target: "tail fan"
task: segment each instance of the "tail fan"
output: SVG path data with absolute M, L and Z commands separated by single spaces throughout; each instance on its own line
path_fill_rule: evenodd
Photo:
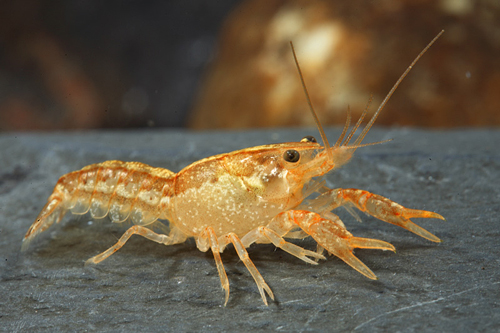
M 62 204 L 62 199 L 58 196 L 51 196 L 46 204 L 24 237 L 21 250 L 23 251 L 27 250 L 31 241 L 35 238 L 41 233 L 49 228 L 52 224 L 60 222 L 64 216 L 67 210 Z

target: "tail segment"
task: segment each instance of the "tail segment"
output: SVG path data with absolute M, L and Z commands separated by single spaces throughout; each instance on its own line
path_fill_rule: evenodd
M 62 196 L 58 193 L 54 192 L 49 198 L 47 203 L 42 210 L 35 221 L 31 226 L 25 236 L 22 243 L 22 251 L 27 250 L 31 241 L 41 233 L 50 227 L 54 222 L 57 223 L 61 221 L 65 214 L 67 210 L 63 207 L 62 202 Z
M 21 250 L 24 251 L 28 249 L 30 242 L 41 233 L 48 229 L 52 224 L 60 222 L 70 207 L 68 207 L 68 200 L 75 191 L 80 171 L 76 171 L 62 176 L 58 181 L 50 197 L 48 198 L 47 203 L 39 214 L 35 221 L 30 227 L 23 240 Z
M 166 169 L 156 168 L 137 162 L 108 161 L 87 166 L 80 170 L 72 172 L 61 177 L 47 203 L 25 236 L 21 250 L 26 250 L 30 242 L 39 234 L 51 226 L 54 222 L 58 223 L 69 209 L 74 214 L 82 215 L 88 212 L 95 218 L 103 218 L 108 215 L 113 222 L 118 223 L 129 219 L 136 225 L 147 225 L 156 221 L 161 216 L 169 217 L 166 213 L 169 200 L 174 173 Z

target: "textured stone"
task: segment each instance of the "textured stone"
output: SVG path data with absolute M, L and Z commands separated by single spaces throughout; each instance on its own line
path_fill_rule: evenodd
M 92 163 L 113 159 L 142 162 L 175 171 L 203 157 L 259 144 L 297 140 L 308 134 L 316 135 L 316 129 L 196 133 L 180 131 L 101 132 L 46 134 L 0 134 L 0 320 L 3 331 L 182 331 L 205 330 L 213 331 L 264 330 L 287 331 L 495 331 L 500 329 L 499 224 L 500 132 L 496 130 L 438 132 L 404 129 L 376 129 L 368 135 L 366 142 L 395 138 L 389 143 L 359 149 L 351 163 L 327 177 L 329 186 L 356 187 L 384 195 L 408 207 L 436 211 L 448 220 L 415 220 L 422 226 L 442 239 L 442 244 L 431 243 L 404 230 L 363 215 L 361 224 L 340 209 L 339 213 L 353 235 L 385 240 L 397 247 L 397 253 L 357 249 L 356 255 L 371 268 L 380 280 L 370 281 L 333 256 L 316 266 L 308 265 L 271 245 L 254 245 L 248 250 L 251 258 L 276 295 L 276 301 L 264 307 L 253 279 L 230 246 L 222 255 L 232 289 L 228 306 L 223 308 L 224 298 L 212 254 L 199 252 L 191 239 L 184 244 L 166 247 L 135 236 L 116 254 L 95 267 L 83 267 L 84 260 L 112 246 L 128 225 L 114 225 L 106 219 L 91 222 L 88 217 L 67 216 L 61 225 L 54 226 L 43 234 L 26 253 L 20 253 L 21 240 L 48 197 L 59 176 Z M 296 243 L 314 250 L 314 241 L 307 239 Z M 340 129 L 330 129 L 326 132 L 332 140 L 339 135 Z

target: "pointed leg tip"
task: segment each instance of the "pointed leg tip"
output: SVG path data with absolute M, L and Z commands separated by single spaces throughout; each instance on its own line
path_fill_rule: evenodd
M 419 210 L 410 209 L 406 209 L 406 210 L 403 214 L 403 216 L 409 219 L 410 218 L 433 218 L 437 219 L 446 220 L 443 216 L 437 213 L 431 211 Z
M 382 250 L 388 251 L 392 251 L 392 252 L 396 253 L 396 249 L 392 244 L 388 243 L 387 242 L 388 246 L 386 248 L 382 248 Z
M 29 247 L 29 241 L 26 241 L 26 239 L 23 239 L 21 247 L 21 252 L 26 252 Z
M 433 212 L 428 212 L 427 216 L 422 216 L 425 218 L 433 218 L 442 220 L 446 220 L 443 216 L 437 213 Z
M 432 217 L 439 219 L 446 221 L 446 220 L 442 215 L 435 213 L 434 212 L 435 216 Z
M 93 257 L 85 261 L 84 266 L 84 267 L 88 267 L 96 264 L 93 259 L 95 258 Z
M 224 306 L 225 308 L 227 304 L 229 299 L 229 290 L 225 289 L 225 299 Z
M 266 291 L 269 297 L 274 301 L 275 298 L 273 293 L 269 287 L 268 286 L 268 290 L 267 288 Z
M 326 260 L 326 258 L 322 255 L 318 255 L 317 253 L 312 252 L 310 253 L 306 254 L 310 256 L 311 256 L 315 259 L 313 260 L 305 256 L 299 258 L 306 262 L 314 265 L 318 265 L 318 261 L 321 259 Z
M 378 280 L 378 278 L 374 273 L 370 271 L 371 272 L 366 272 L 366 275 L 364 271 L 362 274 L 364 275 L 368 278 L 372 280 Z
M 264 289 L 268 296 L 274 301 L 274 295 L 272 291 L 268 285 L 266 284 L 264 287 Z M 268 303 L 267 305 L 267 300 L 265 294 L 265 293 L 262 293 L 262 296 L 266 304 L 267 307 Z
M 314 257 L 314 261 L 310 262 L 312 264 L 317 265 L 320 259 L 321 260 L 326 260 L 326 257 L 323 255 L 315 255 Z
M 374 249 L 387 251 L 387 250 L 395 252 L 395 247 L 391 244 L 387 242 L 375 239 L 353 237 L 350 241 L 350 245 L 354 248 Z
M 431 233 L 427 234 L 429 235 L 421 236 L 429 240 L 430 241 L 437 243 L 441 243 L 442 241 L 442 240 L 433 234 Z
M 259 289 L 261 296 L 262 299 L 265 305 L 268 306 L 267 298 L 266 297 L 266 292 L 270 298 L 274 301 L 274 295 L 271 290 L 267 284 L 263 287 L 265 288 L 259 288 Z M 264 291 L 265 289 L 265 293 Z

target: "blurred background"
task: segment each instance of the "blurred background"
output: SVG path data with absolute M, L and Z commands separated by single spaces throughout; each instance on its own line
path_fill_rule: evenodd
M 313 103 L 324 125 L 342 125 L 349 105 L 355 118 L 363 111 L 369 98 L 373 94 L 372 112 L 413 59 L 440 30 L 446 32 L 425 55 L 399 88 L 378 120 L 376 124 L 443 128 L 500 125 L 500 4 L 497 0 L 420 0 L 344 1 L 222 0 L 150 1 L 22 0 L 0 2 L 0 131 L 11 131 L 162 127 L 186 127 L 195 129 L 264 127 L 313 125 L 290 50 L 289 41 L 293 41 Z

